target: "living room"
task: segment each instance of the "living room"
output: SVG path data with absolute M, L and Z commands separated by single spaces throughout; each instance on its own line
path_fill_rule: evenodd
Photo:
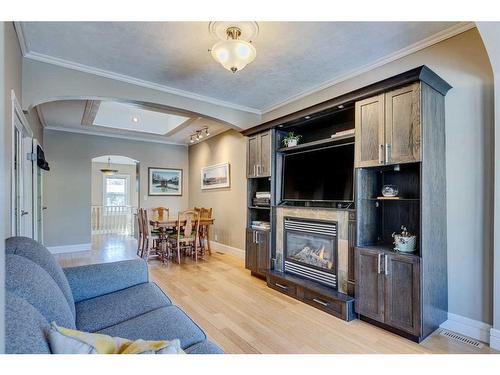
M 404 21 L 396 12 L 390 23 L 384 17 L 357 21 L 306 19 L 258 21 L 202 21 L 214 12 L 189 20 L 181 17 L 154 23 L 148 17 L 79 22 L 17 21 L 29 18 L 12 15 L 12 21 L 2 22 L 3 105 L 2 162 L 2 263 L 2 312 L 2 353 L 110 353 L 109 348 L 126 353 L 251 354 L 460 354 L 473 364 L 472 354 L 493 354 L 500 350 L 497 219 L 496 126 L 498 122 L 499 22 L 462 21 L 464 15 L 433 20 Z

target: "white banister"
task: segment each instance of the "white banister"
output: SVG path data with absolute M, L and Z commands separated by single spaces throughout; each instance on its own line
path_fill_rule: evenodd
M 92 234 L 117 234 L 134 235 L 134 215 L 137 211 L 137 207 L 127 206 L 92 206 L 91 213 L 91 224 Z

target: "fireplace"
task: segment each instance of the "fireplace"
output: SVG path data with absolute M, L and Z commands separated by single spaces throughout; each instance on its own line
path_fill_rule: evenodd
M 338 256 L 337 251 L 337 222 L 331 221 L 285 217 L 284 220 L 284 254 L 285 256 L 284 267 L 285 272 L 301 276 L 318 282 L 337 289 L 337 270 L 338 266 L 337 261 Z

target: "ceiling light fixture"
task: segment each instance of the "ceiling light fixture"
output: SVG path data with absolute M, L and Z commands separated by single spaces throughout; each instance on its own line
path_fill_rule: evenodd
M 234 73 L 242 69 L 256 58 L 256 50 L 251 43 L 252 37 L 256 36 L 259 28 L 255 22 L 243 22 L 241 26 L 232 25 L 222 22 L 211 22 L 209 26 L 210 30 L 220 41 L 213 45 L 213 47 L 209 50 L 213 58 L 218 62 L 226 69 Z
M 139 122 L 139 118 L 137 116 L 133 116 L 131 120 L 133 121 L 131 122 L 138 123 Z
M 210 134 L 208 127 L 204 127 L 204 128 L 197 130 L 192 134 L 190 136 L 190 143 L 193 143 L 200 140 L 204 137 L 208 137 Z
M 108 159 L 107 168 L 103 168 L 99 170 L 105 175 L 113 175 L 119 171 L 116 169 L 112 169 L 111 166 L 111 161 L 109 156 Z

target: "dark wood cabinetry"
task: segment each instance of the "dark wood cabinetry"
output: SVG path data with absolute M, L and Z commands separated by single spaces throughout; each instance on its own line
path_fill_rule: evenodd
M 265 132 L 250 136 L 247 141 L 247 178 L 266 177 L 271 177 L 271 162 L 272 156 L 271 131 L 267 131 Z
M 250 229 L 246 229 L 246 243 L 245 266 L 248 269 L 254 274 L 265 278 L 266 273 L 270 268 L 270 233 L 266 231 Z
M 420 258 L 416 256 L 384 253 L 384 286 L 385 290 L 384 313 L 384 322 L 392 327 L 405 331 L 416 336 L 421 336 L 420 295 L 421 291 L 420 286 Z
M 420 301 L 421 290 L 420 285 L 420 258 L 416 256 L 396 253 L 391 251 L 362 248 L 356 248 L 355 255 L 356 272 L 358 277 L 356 281 L 356 312 L 375 321 L 385 324 L 391 327 L 405 332 L 417 338 L 422 336 L 421 328 Z
M 421 144 L 420 81 L 410 85 L 382 94 L 356 102 L 356 146 L 355 163 L 356 167 L 366 167 L 414 162 L 421 160 Z
M 384 322 L 384 278 L 381 273 L 382 253 L 376 250 L 362 249 L 355 249 L 355 266 L 357 277 L 356 281 L 355 294 L 356 298 L 355 302 L 356 312 L 375 320 Z

